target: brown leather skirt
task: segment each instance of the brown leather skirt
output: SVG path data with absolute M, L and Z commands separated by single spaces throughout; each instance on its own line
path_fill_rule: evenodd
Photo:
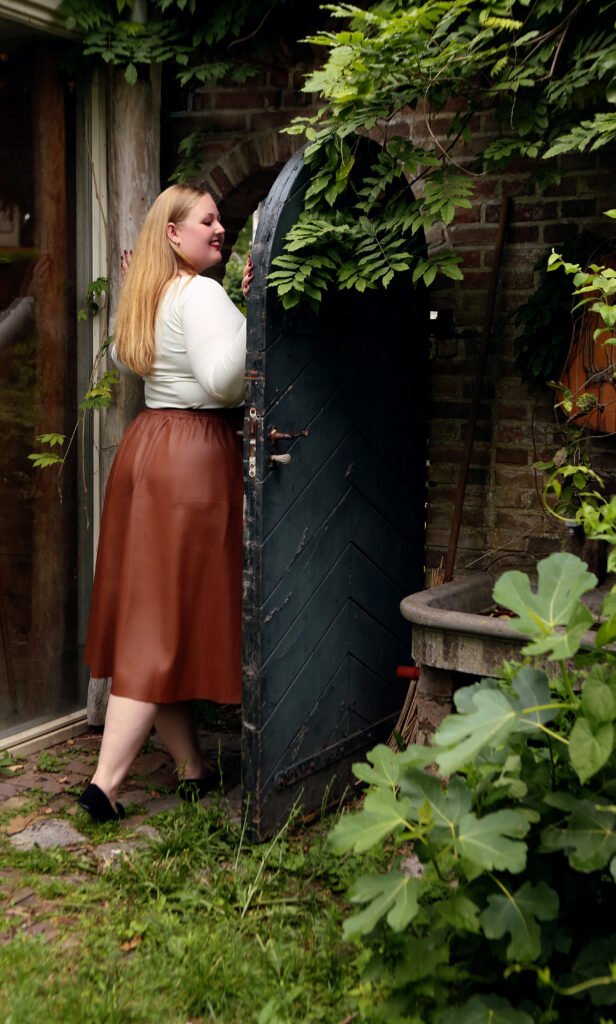
M 127 429 L 113 463 L 106 490 L 98 550 L 85 660 L 95 678 L 112 677 L 112 694 L 159 703 L 203 699 L 224 703 L 241 702 L 242 486 L 241 438 L 242 410 L 228 409 L 200 411 L 164 409 L 143 411 Z

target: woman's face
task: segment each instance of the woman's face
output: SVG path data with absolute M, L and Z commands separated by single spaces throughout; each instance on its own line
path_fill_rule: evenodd
M 206 194 L 193 206 L 185 219 L 176 224 L 170 222 L 167 226 L 167 234 L 173 245 L 182 255 L 199 273 L 218 264 L 222 258 L 221 251 L 224 238 L 224 229 L 220 221 L 217 207 L 211 196 Z

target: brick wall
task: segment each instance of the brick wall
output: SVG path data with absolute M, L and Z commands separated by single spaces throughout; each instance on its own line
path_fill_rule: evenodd
M 456 573 L 513 564 L 526 568 L 550 550 L 567 548 L 572 542 L 567 530 L 542 511 L 539 495 L 541 484 L 531 463 L 550 454 L 558 445 L 558 428 L 550 395 L 532 395 L 512 365 L 513 331 L 509 315 L 531 294 L 538 282 L 537 262 L 546 260 L 550 250 L 585 229 L 606 234 L 610 224 L 600 213 L 613 206 L 613 156 L 581 155 L 562 159 L 562 180 L 542 193 L 529 182 L 529 167 L 520 166 L 503 174 L 476 176 L 474 205 L 458 217 L 456 227 L 432 234 L 427 241 L 432 250 L 451 245 L 463 256 L 464 282 L 437 282 L 431 293 L 431 306 L 439 315 L 433 323 L 429 418 L 426 426 L 429 446 L 426 570 L 437 569 L 446 553 L 471 397 L 477 378 L 477 361 L 502 198 L 512 197 L 499 280 L 495 312 L 456 557 Z M 199 129 L 205 132 L 200 183 L 218 193 L 222 201 L 230 242 L 300 141 L 297 136 L 280 135 L 279 128 L 307 110 L 312 98 L 299 91 L 307 69 L 296 67 L 285 70 L 271 69 L 242 87 L 206 87 L 169 98 L 168 145 L 174 146 L 185 133 Z M 402 112 L 389 129 L 431 145 L 445 145 L 451 110 L 428 121 L 422 112 Z M 611 440 L 599 438 L 593 445 L 600 465 L 616 482 L 616 466 Z M 482 114 L 472 124 L 475 140 L 488 137 L 494 128 L 490 115 Z M 454 154 L 461 166 L 470 168 L 473 150 L 459 143 Z

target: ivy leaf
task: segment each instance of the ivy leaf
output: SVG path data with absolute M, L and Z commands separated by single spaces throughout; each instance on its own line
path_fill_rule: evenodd
M 512 936 L 506 950 L 506 955 L 509 960 L 521 962 L 535 961 L 541 953 L 541 931 L 537 922 L 554 920 L 558 914 L 559 902 L 557 893 L 543 881 L 535 885 L 526 881 L 517 892 L 506 895 L 500 893 L 489 896 L 488 906 L 482 913 L 480 918 L 484 933 L 488 939 L 500 939 L 506 934 Z
M 435 1024 L 533 1024 L 532 1019 L 527 1013 L 517 1010 L 506 1000 L 497 996 L 487 995 L 474 996 L 461 1007 L 450 1008 L 436 1017 Z
M 580 601 L 581 596 L 596 586 L 597 578 L 587 570 L 586 564 L 570 553 L 558 552 L 539 562 L 537 591 L 533 593 L 528 575 L 517 571 L 506 572 L 497 582 L 493 592 L 494 600 L 515 612 L 518 617 L 510 622 L 514 628 L 535 638 L 523 649 L 526 654 L 548 654 L 549 660 L 562 660 L 574 654 L 579 647 L 582 636 L 594 621 L 592 614 Z M 556 633 L 558 627 L 564 628 L 564 632 Z
M 608 761 L 614 748 L 614 726 L 610 721 L 594 726 L 587 718 L 581 717 L 576 721 L 569 738 L 569 753 L 572 766 L 583 784 L 599 771 Z
M 464 816 L 459 823 L 458 833 L 453 842 L 454 850 L 464 859 L 466 872 L 469 877 L 475 877 L 482 870 L 506 870 L 515 874 L 521 872 L 526 865 L 527 847 L 525 842 L 520 841 L 527 833 L 530 827 L 529 822 L 522 812 L 517 810 L 502 810 L 485 815 L 478 819 L 472 812 Z
M 559 850 L 566 852 L 570 864 L 575 870 L 586 873 L 603 869 L 616 854 L 616 815 L 610 806 L 592 803 L 588 800 L 575 798 L 569 794 L 560 792 L 544 795 L 544 801 L 549 805 L 570 813 L 564 826 L 550 826 L 541 834 L 541 848 L 546 852 L 553 852 Z
M 328 843 L 335 852 L 345 852 L 353 848 L 358 852 L 366 851 L 378 843 L 388 834 L 394 834 L 410 826 L 408 819 L 412 805 L 408 798 L 398 799 L 394 793 L 379 790 L 369 793 L 365 799 L 363 809 L 356 814 L 345 814 L 335 826 L 328 839 Z
M 402 931 L 413 919 L 419 910 L 418 893 L 420 886 L 419 880 L 405 876 L 395 867 L 388 875 L 373 874 L 361 877 L 350 888 L 348 898 L 353 903 L 370 903 L 367 908 L 344 921 L 343 934 L 346 939 L 370 933 L 383 916 L 394 931 Z
M 125 79 L 129 85 L 134 85 L 137 81 L 137 70 L 134 64 L 132 62 L 127 65 L 125 71 Z

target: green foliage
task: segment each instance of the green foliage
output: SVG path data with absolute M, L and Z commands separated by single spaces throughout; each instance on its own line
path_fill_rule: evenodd
M 0 1021 L 24 1024 L 178 1024 L 218 1021 L 222 1024 L 336 1024 L 349 1015 L 357 976 L 352 948 L 341 939 L 342 896 L 354 868 L 354 859 L 341 860 L 326 848 L 321 827 L 295 831 L 285 828 L 269 843 L 259 847 L 247 843 L 241 824 L 230 824 L 226 802 L 214 805 L 186 804 L 149 822 L 156 830 L 153 841 L 130 829 L 130 824 L 92 827 L 82 849 L 16 851 L 0 833 L 0 865 L 4 879 L 0 905 Z M 92 848 L 104 842 L 125 851 L 104 869 L 93 855 Z M 27 917 L 12 903 L 17 889 L 29 894 Z
M 139 78 L 139 70 L 151 64 L 167 64 L 173 69 L 181 85 L 191 84 L 196 86 L 224 79 L 236 83 L 244 82 L 257 72 L 253 61 L 245 60 L 229 52 L 229 46 L 239 43 L 242 35 L 253 38 L 272 11 L 283 6 L 285 0 L 274 0 L 266 5 L 260 0 L 222 0 L 203 11 L 195 0 L 147 0 L 147 22 L 133 16 L 133 0 L 62 0 L 58 12 L 64 16 L 67 28 L 82 32 L 82 54 L 123 68 L 127 82 L 133 86 Z
M 575 318 L 572 309 L 571 286 L 565 274 L 548 272 L 548 260 L 550 253 L 546 251 L 534 267 L 534 273 L 540 275 L 540 283 L 524 304 L 517 308 L 512 316 L 517 335 L 514 341 L 514 357 L 516 368 L 531 385 L 544 387 L 546 381 L 558 379 L 562 371 L 570 347 Z M 600 263 L 603 253 L 608 250 L 610 243 L 603 238 L 587 232 L 580 232 L 572 242 L 564 244 L 561 250 L 562 261 L 582 264 Z
M 418 243 L 425 230 L 454 223 L 459 210 L 470 206 L 474 175 L 506 167 L 512 160 L 527 159 L 537 178 L 546 182 L 559 178 L 553 157 L 562 152 L 604 146 L 614 137 L 613 115 L 616 31 L 610 5 L 598 0 L 587 0 L 583 19 L 578 0 L 464 0 L 428 0 L 417 6 L 385 1 L 364 9 L 347 2 L 327 5 L 331 18 L 346 22 L 344 29 L 312 35 L 309 42 L 327 50 L 325 63 L 306 78 L 305 91 L 319 94 L 321 106 L 315 115 L 297 118 L 287 131 L 307 137 L 306 157 L 314 173 L 306 194 L 301 239 L 293 228 L 270 280 L 288 309 L 305 297 L 317 305 L 326 287 L 365 289 L 388 286 L 395 274 L 412 271 L 413 281 L 430 285 L 439 273 L 459 280 L 462 276 L 454 256 L 446 251 L 425 258 Z M 356 168 L 352 138 L 376 132 L 383 143 L 363 168 Z M 432 145 L 419 144 L 396 135 L 396 119 L 402 112 L 426 129 Z M 437 137 L 432 119 L 453 102 L 458 108 L 445 141 Z M 497 121 L 497 133 L 488 140 L 471 129 L 481 111 L 490 111 Z
M 542 499 L 545 509 L 559 519 L 584 525 L 587 519 L 591 525 L 586 532 L 596 531 L 596 520 L 600 509 L 609 504 L 603 493 L 603 480 L 592 468 L 588 453 L 584 448 L 585 434 L 575 421 L 597 405 L 597 397 L 591 389 L 597 378 L 592 375 L 574 392 L 561 381 L 549 381 L 549 386 L 555 390 L 560 398 L 555 407 L 566 415 L 564 430 L 564 442 L 549 460 L 536 462 L 533 467 L 547 473 L 542 492 Z M 574 310 L 581 309 L 596 316 L 598 325 L 594 332 L 594 345 L 611 346 L 616 345 L 616 269 L 593 262 L 584 268 L 582 264 L 564 259 L 562 255 L 553 251 L 548 260 L 548 272 L 561 270 L 573 280 Z M 614 217 L 614 211 L 607 211 L 607 216 Z M 525 309 L 532 316 L 529 303 Z M 616 567 L 616 559 L 612 558 L 612 565 Z M 606 508 L 606 516 L 612 516 Z
M 46 433 L 36 436 L 37 443 L 47 446 L 44 450 L 31 453 L 27 456 L 34 468 L 42 469 L 57 466 L 61 472 L 70 452 L 79 428 L 83 423 L 85 414 L 109 407 L 113 400 L 113 390 L 119 380 L 119 373 L 115 370 L 100 372 L 102 360 L 111 340 L 104 331 L 92 371 L 88 387 L 78 407 L 79 411 L 77 421 L 69 438 L 59 433 Z M 84 306 L 77 312 L 77 319 L 83 321 L 95 317 L 106 309 L 108 282 L 106 278 L 99 277 L 88 285 Z M 62 455 L 53 449 L 64 448 Z
M 456 710 L 437 728 L 431 748 L 411 746 L 399 754 L 378 746 L 353 770 L 369 788 L 360 811 L 343 815 L 330 835 L 330 847 L 339 854 L 390 849 L 390 870 L 360 875 L 349 888 L 348 900 L 361 908 L 346 920 L 344 935 L 358 944 L 365 977 L 356 994 L 358 1019 L 413 1024 L 456 1024 L 460 1022 L 563 1023 L 612 1019 L 616 1002 L 616 955 L 611 908 L 616 877 L 616 761 L 614 727 L 616 720 L 616 654 L 608 647 L 616 635 L 616 587 L 603 601 L 600 630 L 590 639 L 593 616 L 581 600 L 597 583 L 578 558 L 562 552 L 541 562 L 536 585 L 520 572 L 506 572 L 495 586 L 494 599 L 515 613 L 510 624 L 528 637 L 525 663 L 508 667 L 500 679 L 485 679 L 455 693 Z M 550 671 L 530 659 L 548 657 Z

